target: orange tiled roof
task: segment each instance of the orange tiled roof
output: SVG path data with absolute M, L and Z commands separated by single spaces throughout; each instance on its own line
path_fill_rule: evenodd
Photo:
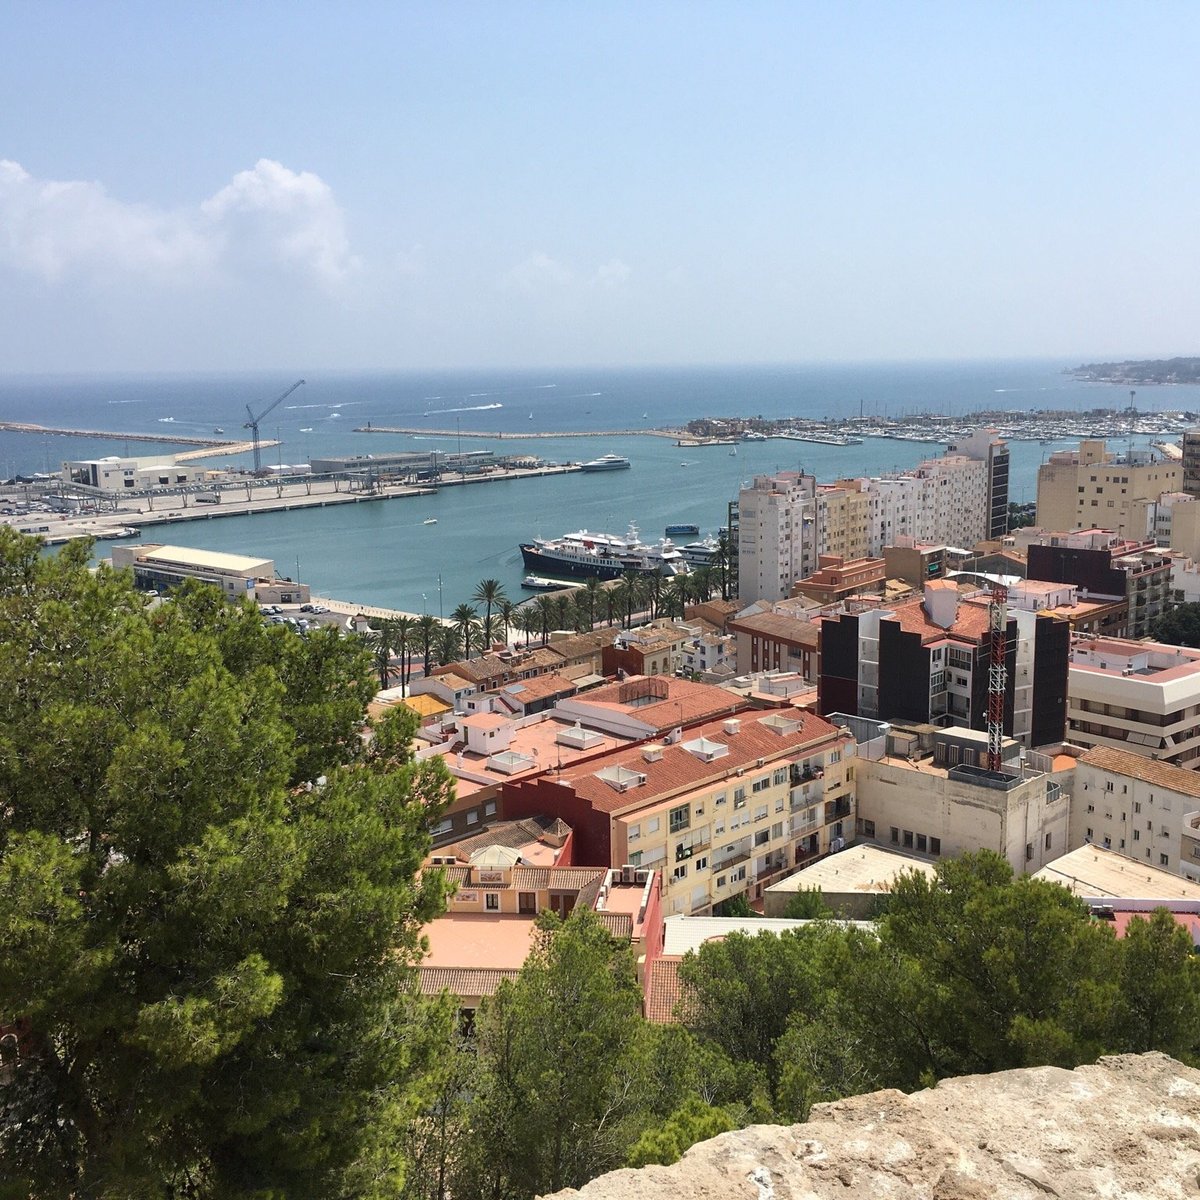
M 685 1011 L 688 1001 L 685 987 L 679 976 L 679 967 L 682 960 L 676 956 L 661 956 L 652 963 L 650 971 L 650 984 L 646 1001 L 646 1018 L 654 1023 L 666 1024 L 677 1023 L 681 1014 L 676 1011 L 681 1008 Z
M 519 973 L 516 969 L 492 968 L 421 967 L 419 973 L 419 990 L 426 995 L 437 995 L 445 991 L 460 997 L 467 998 L 494 994 L 502 981 L 515 979 Z
M 763 720 L 780 713 L 755 710 L 740 717 L 738 733 L 726 735 L 722 721 L 687 729 L 682 740 L 686 742 L 700 737 L 728 746 L 728 753 L 708 762 L 685 749 L 681 743 L 662 746 L 662 756 L 656 761 L 646 761 L 643 755 L 645 744 L 622 749 L 556 773 L 559 782 L 568 782 L 579 797 L 587 801 L 595 811 L 610 813 L 643 807 L 660 799 L 723 777 L 762 758 L 772 763 L 803 746 L 842 736 L 841 730 L 808 711 L 784 709 L 786 719 L 797 722 L 798 730 L 786 737 L 763 725 Z M 619 792 L 597 775 L 598 771 L 618 765 L 645 776 L 646 783 Z
M 1137 779 L 1196 798 L 1200 798 L 1200 773 L 1168 763 L 1153 760 L 1130 752 L 1108 747 L 1096 747 L 1083 754 L 1078 761 L 1117 774 Z
M 783 641 L 816 649 L 819 641 L 819 626 L 807 619 L 775 613 L 761 613 L 729 620 L 728 626 L 731 630 L 753 633 Z

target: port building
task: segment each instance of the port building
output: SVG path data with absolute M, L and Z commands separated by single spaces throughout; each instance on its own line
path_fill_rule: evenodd
M 118 545 L 113 547 L 111 560 L 114 568 L 132 570 L 136 587 L 146 590 L 168 591 L 189 579 L 217 586 L 228 599 L 236 599 L 245 596 L 262 602 L 283 603 L 300 603 L 310 600 L 308 585 L 276 577 L 274 560 L 160 544 L 147 543 L 136 545 Z

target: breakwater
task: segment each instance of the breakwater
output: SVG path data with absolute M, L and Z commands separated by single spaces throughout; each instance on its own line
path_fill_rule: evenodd
M 673 439 L 680 436 L 680 430 L 656 429 L 628 429 L 572 431 L 490 431 L 399 426 L 381 426 L 369 424 L 355 428 L 353 432 L 357 433 L 476 438 L 504 440 L 550 439 L 596 437 L 648 436 Z

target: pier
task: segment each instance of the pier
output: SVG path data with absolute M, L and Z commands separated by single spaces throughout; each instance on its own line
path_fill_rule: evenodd
M 369 425 L 353 428 L 355 433 L 412 435 L 453 438 L 459 437 L 504 440 L 550 439 L 596 437 L 652 436 L 667 438 L 676 438 L 682 435 L 679 430 L 654 429 L 632 429 L 569 431 L 543 431 L 511 432 L 428 428 L 424 427 L 402 427 Z
M 253 450 L 253 442 L 244 440 L 220 440 L 209 437 L 167 433 L 141 433 L 45 426 L 22 422 L 0 421 L 0 432 L 52 436 L 66 436 L 90 439 L 190 446 L 198 448 L 176 455 L 176 461 L 180 462 L 221 455 L 238 454 Z M 260 447 L 267 448 L 281 444 L 278 440 L 260 439 Z

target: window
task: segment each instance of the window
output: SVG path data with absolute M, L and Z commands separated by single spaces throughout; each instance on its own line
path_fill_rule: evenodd
M 788 771 L 786 767 L 775 770 L 772 780 L 774 785 L 780 785 L 786 783 L 788 778 Z
M 874 821 L 858 818 L 856 821 L 856 832 L 860 835 L 872 838 L 875 836 L 875 825 Z
M 1136 841 L 1140 840 L 1140 830 L 1134 829 L 1132 835 L 1132 840 Z
M 899 831 L 897 827 L 890 827 L 890 840 L 892 844 L 899 844 Z
M 660 818 L 656 816 L 648 819 L 646 823 L 646 834 L 652 834 L 658 831 L 660 827 Z
M 1133 807 L 1134 813 L 1137 814 L 1141 812 L 1141 803 L 1135 801 Z
M 926 852 L 927 848 L 927 840 L 926 835 L 918 833 L 916 837 L 916 849 L 920 852 Z
M 1027 843 L 1025 847 L 1025 859 L 1027 862 L 1032 860 L 1033 856 L 1033 843 Z
M 714 834 L 719 835 L 723 833 L 725 829 L 725 823 L 723 819 L 717 819 L 714 824 Z
M 738 787 L 734 793 L 734 808 L 739 809 L 745 807 L 746 803 L 745 787 Z
M 756 822 L 765 818 L 768 812 L 768 809 L 766 805 L 757 806 L 754 812 L 753 820 Z
M 447 835 L 452 831 L 453 823 L 450 818 L 446 818 L 435 827 L 432 832 L 432 836 L 435 838 Z
M 904 830 L 903 833 L 903 844 L 905 848 L 913 849 L 914 845 L 914 835 L 912 831 Z
M 1044 847 L 1047 851 L 1051 849 L 1052 841 L 1052 833 L 1046 833 L 1044 840 Z
M 782 813 L 784 809 L 785 800 L 781 797 L 775 801 L 775 813 Z
M 676 866 L 673 871 L 672 876 L 672 881 L 678 881 L 686 878 L 688 870 L 688 864 L 685 862 Z
M 783 835 L 783 822 L 772 824 L 771 831 L 771 836 L 772 840 L 780 839 Z
M 753 843 L 756 848 L 767 844 L 770 839 L 769 831 L 765 829 L 755 833 Z
M 469 810 L 466 815 L 466 822 L 468 826 L 478 824 L 480 815 L 478 810 Z
M 1161 866 L 1165 867 L 1169 866 L 1169 855 L 1165 853 L 1160 853 L 1159 858 Z
M 495 816 L 497 810 L 496 801 L 487 801 L 484 806 L 484 816 Z
M 720 807 L 726 805 L 726 795 L 724 793 L 716 795 L 714 803 L 716 807 Z
M 941 850 L 940 843 L 940 838 L 934 837 L 930 837 L 930 852 L 934 855 L 940 855 Z
M 629 826 L 627 837 L 627 842 L 633 842 L 640 839 L 641 833 L 640 824 Z
M 690 810 L 688 805 L 682 805 L 669 811 L 669 831 L 674 834 L 688 828 L 690 824 Z
M 695 859 L 694 868 L 697 872 L 707 869 L 708 864 L 706 856 Z
M 500 907 L 500 897 L 498 893 L 494 892 L 487 892 L 485 895 L 485 909 L 488 911 L 499 911 Z
M 756 794 L 771 787 L 771 776 L 765 776 L 754 781 L 752 785 L 752 793 Z

